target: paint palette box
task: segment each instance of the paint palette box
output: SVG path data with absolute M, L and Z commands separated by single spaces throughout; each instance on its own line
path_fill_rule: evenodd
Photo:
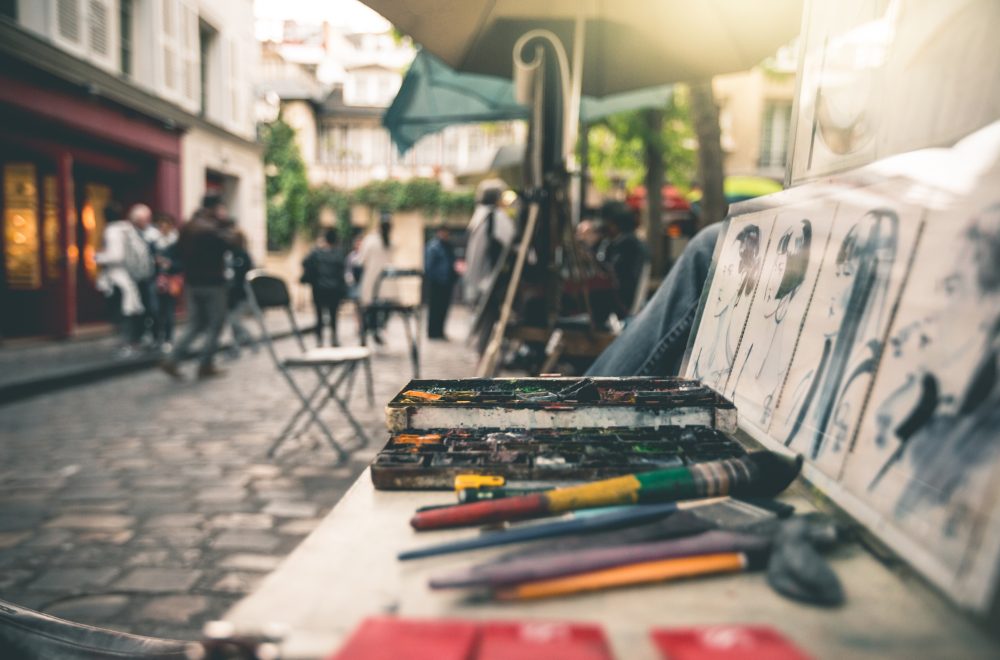
M 703 426 L 670 427 L 656 429 L 620 428 L 596 429 L 432 429 L 425 432 L 394 433 L 370 467 L 375 488 L 386 490 L 452 490 L 456 476 L 471 473 L 506 477 L 508 481 L 557 483 L 592 480 L 713 460 L 742 456 L 745 452 L 741 445 L 719 430 Z
M 730 433 L 737 429 L 737 413 L 733 403 L 699 381 L 679 378 L 575 378 L 510 378 L 438 380 L 412 380 L 388 404 L 386 410 L 387 424 L 390 432 L 418 431 L 432 429 L 522 428 L 527 429 L 568 428 L 657 428 L 667 426 L 702 426 Z

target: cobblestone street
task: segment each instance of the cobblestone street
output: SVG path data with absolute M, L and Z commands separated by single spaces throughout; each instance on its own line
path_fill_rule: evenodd
M 354 454 L 350 463 L 334 468 L 334 456 L 323 444 L 312 450 L 315 431 L 292 443 L 272 462 L 265 457 L 266 449 L 298 403 L 264 351 L 224 364 L 229 373 L 215 381 L 175 383 L 156 369 L 40 396 L 0 408 L 0 598 L 73 620 L 141 634 L 190 639 L 198 637 L 203 622 L 218 617 L 247 592 L 306 536 L 362 471 L 385 439 L 383 405 L 412 375 L 399 319 L 389 323 L 386 347 L 378 349 L 374 362 L 376 405 L 369 409 L 361 388 L 356 385 L 350 407 L 372 438 L 372 446 Z M 453 315 L 449 342 L 421 342 L 423 377 L 462 377 L 473 373 L 476 356 L 461 342 L 467 317 L 460 308 Z M 330 406 L 323 411 L 336 436 L 351 444 L 350 431 Z M 353 340 L 355 324 L 346 317 L 341 324 L 342 339 Z M 282 352 L 294 352 L 293 339 L 277 342 Z

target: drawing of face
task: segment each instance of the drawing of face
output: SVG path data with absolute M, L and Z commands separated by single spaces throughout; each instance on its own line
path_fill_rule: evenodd
M 810 258 L 811 244 L 811 222 L 804 218 L 796 227 L 786 230 L 777 243 L 775 263 L 771 270 L 765 290 L 763 311 L 766 318 L 772 318 L 777 324 L 783 320 L 792 299 L 796 296 L 805 280 Z
M 720 283 L 716 291 L 717 301 L 720 307 L 731 308 L 736 306 L 743 300 L 747 300 L 753 292 L 760 274 L 761 258 L 759 250 L 760 240 L 760 231 L 758 225 L 747 225 L 735 237 L 734 242 L 738 244 L 738 261 L 734 261 L 724 265 L 720 273 L 721 277 L 716 278 Z

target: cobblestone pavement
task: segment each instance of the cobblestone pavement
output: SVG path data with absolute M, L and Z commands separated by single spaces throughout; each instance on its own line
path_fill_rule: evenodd
M 379 349 L 374 361 L 376 405 L 371 409 L 357 386 L 350 407 L 372 438 L 372 446 L 354 454 L 350 463 L 335 468 L 333 454 L 325 447 L 312 448 L 316 433 L 306 435 L 269 462 L 264 451 L 298 403 L 263 351 L 227 364 L 227 375 L 212 381 L 175 383 L 156 369 L 50 394 L 0 407 L 0 598 L 73 620 L 135 633 L 185 639 L 198 638 L 203 622 L 217 617 L 250 590 L 310 532 L 366 466 L 385 439 L 383 406 L 412 375 L 399 319 L 389 323 L 386 347 Z M 423 377 L 458 377 L 472 375 L 476 359 L 460 340 L 421 343 Z M 329 406 L 324 415 L 338 437 L 351 443 L 350 432 Z M 462 338 L 467 317 L 460 308 L 451 316 L 450 336 Z M 341 337 L 354 336 L 353 320 L 341 322 Z M 295 351 L 292 339 L 277 343 L 282 352 Z

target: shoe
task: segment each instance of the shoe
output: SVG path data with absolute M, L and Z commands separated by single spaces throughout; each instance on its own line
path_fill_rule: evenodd
M 225 374 L 225 370 L 219 369 L 213 364 L 203 365 L 205 364 L 199 366 L 197 373 L 198 379 L 206 379 L 221 376 Z
M 174 362 L 168 359 L 164 359 L 159 365 L 160 369 L 176 380 L 182 380 L 183 376 L 179 370 L 178 365 Z

